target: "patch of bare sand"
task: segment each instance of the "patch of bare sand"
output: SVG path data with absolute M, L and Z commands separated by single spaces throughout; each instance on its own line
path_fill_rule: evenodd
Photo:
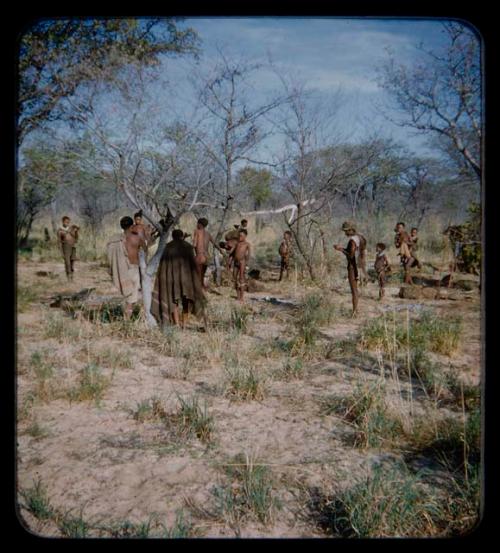
M 223 395 L 222 352 L 210 352 L 210 362 L 192 367 L 183 359 L 162 355 L 138 341 L 126 344 L 117 337 L 103 336 L 89 342 L 88 335 L 61 342 L 55 339 L 45 340 L 41 328 L 43 312 L 35 303 L 30 310 L 19 315 L 19 326 L 32 330 L 29 342 L 23 333 L 19 334 L 21 357 L 27 365 L 32 352 L 47 348 L 54 356 L 58 376 L 70 381 L 86 361 L 86 348 L 96 353 L 105 346 L 131 350 L 133 367 L 105 367 L 102 373 L 112 378 L 100 401 L 73 402 L 63 399 L 35 403 L 30 421 L 37 420 L 48 432 L 44 437 L 34 437 L 26 433 L 18 434 L 18 479 L 20 489 L 28 489 L 36 478 L 41 478 L 55 507 L 77 513 L 83 508 L 84 519 L 109 523 L 122 520 L 145 521 L 153 513 L 159 514 L 163 522 L 172 527 L 178 509 L 185 508 L 186 498 L 214 509 L 213 486 L 229 483 L 223 465 L 237 454 L 246 453 L 257 456 L 260 462 L 267 464 L 274 477 L 273 492 L 282 500 L 283 509 L 276 512 L 273 521 L 264 527 L 250 519 L 241 522 L 239 532 L 242 537 L 314 537 L 322 534 L 305 516 L 305 498 L 297 491 L 317 487 L 325 491 L 350 486 L 355 478 L 368 473 L 371 465 L 382 453 L 378 451 L 354 449 L 345 445 L 343 437 L 350 429 L 339 417 L 321 414 L 320 401 L 331 394 L 348 395 L 361 380 L 372 382 L 377 378 L 377 372 L 348 361 L 304 361 L 305 377 L 287 382 L 272 379 L 269 372 L 282 362 L 279 358 L 262 361 L 257 369 L 266 380 L 267 392 L 262 401 L 236 402 Z M 200 396 L 214 422 L 213 442 L 207 446 L 194 437 L 180 443 L 172 438 L 164 421 L 136 421 L 133 415 L 139 403 L 157 396 L 168 413 L 178 410 L 178 395 L 185 397 Z M 380 316 L 384 307 L 404 306 L 406 301 L 396 297 L 396 289 L 390 290 L 384 302 L 376 301 L 377 287 L 370 285 L 362 291 L 360 316 L 349 319 L 350 297 L 347 287 L 335 296 L 342 313 L 330 326 L 321 329 L 323 337 L 334 342 L 355 337 L 367 318 Z M 464 334 L 457 366 L 478 365 L 480 339 L 478 326 L 479 312 L 477 302 L 422 301 L 438 312 L 456 312 L 465 316 Z M 283 335 L 291 311 L 259 303 L 248 335 L 241 339 L 242 348 L 248 348 L 266 339 Z M 79 278 L 69 285 L 62 280 L 47 285 L 47 292 L 76 291 L 95 284 L 103 294 L 114 293 L 104 269 L 97 264 L 79 263 Z M 205 520 L 194 516 L 194 522 L 204 536 L 235 536 L 235 529 L 225 520 Z M 293 285 L 271 284 L 265 293 L 247 295 L 248 299 L 268 295 L 293 299 Z M 33 269 L 63 271 L 50 264 L 19 265 L 21 285 L 31 281 Z M 41 523 L 22 509 L 30 527 L 46 535 L 58 535 L 58 529 L 51 523 Z M 18 382 L 18 396 L 22 398 L 33 385 L 31 372 L 26 368 Z M 184 374 L 178 369 L 184 365 L 189 369 Z M 25 430 L 29 421 L 24 421 L 21 426 Z M 209 301 L 219 301 L 215 295 Z

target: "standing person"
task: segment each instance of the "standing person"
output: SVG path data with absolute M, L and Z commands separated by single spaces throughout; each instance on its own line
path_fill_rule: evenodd
M 350 286 L 352 298 L 352 305 L 353 307 L 352 314 L 353 318 L 357 313 L 359 293 L 357 286 L 358 272 L 356 260 L 356 254 L 359 249 L 360 243 L 359 236 L 356 235 L 356 231 L 353 223 L 349 222 L 344 222 L 342 225 L 342 229 L 349 239 L 346 248 L 344 248 L 340 245 L 334 245 L 334 249 L 344 253 L 347 259 L 347 265 L 348 279 Z
M 208 225 L 208 220 L 205 218 L 201 218 L 197 220 L 197 225 L 193 233 L 193 245 L 195 252 L 195 258 L 196 268 L 200 282 L 205 291 L 207 288 L 204 281 L 205 275 L 208 265 L 208 254 L 209 244 L 212 243 L 213 247 L 222 253 L 223 251 L 220 246 L 216 244 L 212 236 L 206 229 Z
M 383 243 L 376 243 L 376 256 L 374 264 L 374 268 L 376 272 L 379 285 L 379 301 L 383 298 L 385 294 L 385 277 L 387 272 L 388 274 L 391 270 L 391 267 L 385 253 L 386 245 Z
M 417 258 L 415 254 L 418 250 L 418 241 L 419 239 L 418 234 L 418 230 L 415 226 L 411 230 L 410 234 L 411 244 L 410 250 L 415 263 L 414 263 L 417 267 L 419 270 L 422 267 L 420 262 Z
M 200 281 L 197 266 L 195 260 L 195 252 L 193 246 L 184 240 L 184 232 L 179 229 L 175 229 L 172 234 L 172 240 L 166 246 L 160 262 L 154 285 L 152 296 L 151 313 L 161 326 L 173 324 L 183 328 L 190 311 L 196 316 L 203 315 L 206 301 Z M 179 309 L 182 305 L 182 315 Z
M 73 281 L 74 267 L 74 262 L 76 258 L 76 245 L 78 238 L 79 227 L 76 225 L 70 225 L 71 221 L 70 217 L 64 216 L 62 219 L 62 226 L 58 229 L 57 234 L 58 241 L 60 245 L 65 265 L 65 270 L 68 281 Z
M 407 284 L 414 284 L 411 276 L 410 269 L 414 263 L 411 253 L 411 239 L 405 228 L 405 223 L 399 221 L 394 229 L 395 233 L 394 244 L 399 250 L 400 262 L 404 271 L 404 282 Z
M 125 301 L 124 317 L 126 320 L 130 319 L 134 306 L 140 300 L 140 286 L 139 253 L 140 249 L 145 249 L 146 245 L 143 237 L 139 231 L 134 228 L 134 223 L 131 217 L 126 216 L 120 219 L 120 225 L 122 229 L 123 233 L 113 237 L 107 244 L 107 254 L 109 266 L 109 272 L 115 286 L 124 297 Z
M 224 236 L 225 242 L 220 242 L 219 246 L 224 249 L 228 252 L 234 252 L 234 248 L 239 240 L 239 234 L 238 225 L 234 225 L 236 229 L 229 230 Z M 226 265 L 226 269 L 229 271 L 233 268 L 234 256 L 230 254 L 227 257 Z
M 283 239 L 280 245 L 279 250 L 279 254 L 281 258 L 280 267 L 280 271 L 279 280 L 281 282 L 284 271 L 286 271 L 286 278 L 289 279 L 289 266 L 290 260 L 292 253 L 292 232 L 288 230 L 284 232 Z
M 247 229 L 239 229 L 239 239 L 236 245 L 234 246 L 229 255 L 234 257 L 233 266 L 233 277 L 237 294 L 237 299 L 242 303 L 244 299 L 244 290 L 247 284 L 246 281 L 246 270 L 251 252 L 251 245 L 246 241 L 247 235 Z

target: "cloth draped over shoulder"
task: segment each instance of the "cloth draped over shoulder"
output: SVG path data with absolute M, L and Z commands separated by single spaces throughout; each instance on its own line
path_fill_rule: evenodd
M 170 316 L 175 306 L 181 307 L 183 300 L 190 300 L 190 311 L 197 316 L 202 315 L 206 302 L 200 280 L 196 270 L 194 249 L 192 245 L 183 240 L 173 240 L 166 245 L 156 276 L 152 296 L 151 313 L 158 323 L 170 322 Z
M 108 270 L 114 285 L 125 298 L 128 303 L 136 303 L 139 299 L 140 279 L 139 266 L 130 263 L 125 246 L 123 234 L 117 234 L 107 243 Z

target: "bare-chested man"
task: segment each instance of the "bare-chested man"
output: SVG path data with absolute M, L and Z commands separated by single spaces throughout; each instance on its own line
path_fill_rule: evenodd
M 239 229 L 239 239 L 236 245 L 234 246 L 229 255 L 234 257 L 233 268 L 233 277 L 237 294 L 237 299 L 241 302 L 243 302 L 244 296 L 244 290 L 246 286 L 246 269 L 251 253 L 251 245 L 246 241 L 247 235 L 246 229 Z
M 347 222 L 343 222 L 342 229 L 349 239 L 346 248 L 344 248 L 340 245 L 333 245 L 335 250 L 342 252 L 346 255 L 347 260 L 348 280 L 350 285 L 352 298 L 352 304 L 353 308 L 352 312 L 352 316 L 355 316 L 357 312 L 359 292 L 357 288 L 358 272 L 356 260 L 356 254 L 359 249 L 360 243 L 359 236 L 356 235 L 356 231 L 353 223 Z
M 394 244 L 399 251 L 400 261 L 404 271 L 404 282 L 407 284 L 414 284 L 411 276 L 410 269 L 415 263 L 411 253 L 411 239 L 405 228 L 405 223 L 401 222 L 397 222 L 395 229 L 395 233 Z
M 66 276 L 69 281 L 73 281 L 74 263 L 76 256 L 76 248 L 75 246 L 78 240 L 79 227 L 76 225 L 71 225 L 70 217 L 64 216 L 62 219 L 62 225 L 57 232 L 58 241 L 60 245 L 64 260 Z
M 279 250 L 279 254 L 281 258 L 280 266 L 280 270 L 279 281 L 281 281 L 284 273 L 286 270 L 286 278 L 289 279 L 289 266 L 290 260 L 292 253 L 292 234 L 290 230 L 285 231 L 283 236 L 283 240 L 280 245 Z
M 110 274 L 116 287 L 125 298 L 124 318 L 129 319 L 132 313 L 135 303 L 139 301 L 140 291 L 139 251 L 146 248 L 146 243 L 140 231 L 134 227 L 134 223 L 131 217 L 125 216 L 120 221 L 120 225 L 123 231 L 122 234 L 111 239 L 107 246 L 107 250 Z
M 208 252 L 209 244 L 212 243 L 213 247 L 222 253 L 223 251 L 221 247 L 216 243 L 210 233 L 205 229 L 208 225 L 208 220 L 205 218 L 201 218 L 197 220 L 197 225 L 193 233 L 193 246 L 195 250 L 195 260 L 196 268 L 202 287 L 206 290 L 207 288 L 204 281 L 208 263 Z

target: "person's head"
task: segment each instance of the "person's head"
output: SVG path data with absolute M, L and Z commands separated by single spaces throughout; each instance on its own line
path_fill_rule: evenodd
M 138 225 L 141 224 L 142 224 L 142 209 L 134 214 L 134 224 Z
M 355 224 L 349 221 L 345 221 L 342 225 L 342 230 L 344 231 L 347 236 L 351 236 L 355 234 L 356 230 L 354 225 Z
M 404 231 L 405 227 L 405 223 L 403 222 L 398 222 L 394 230 L 399 233 L 400 232 Z
M 125 231 L 131 227 L 134 223 L 133 219 L 129 216 L 125 216 L 120 219 L 120 227 Z
M 173 229 L 172 236 L 173 240 L 183 240 L 184 238 L 184 232 L 180 229 L 175 229 L 174 231 Z
M 198 229 L 206 228 L 208 225 L 208 220 L 205 218 L 199 218 L 197 222 L 197 225 Z
M 414 226 L 411 230 L 411 235 L 413 236 L 417 235 L 418 231 L 419 230 L 415 227 Z
M 247 228 L 248 221 L 246 219 L 242 219 L 240 222 L 241 227 L 243 228 Z
M 284 232 L 284 237 L 286 240 L 290 240 L 292 238 L 292 234 L 291 231 L 288 230 Z
M 245 241 L 247 236 L 247 232 L 246 229 L 240 229 L 239 234 L 239 241 L 241 242 Z
M 63 226 L 69 226 L 70 222 L 70 217 L 66 216 L 63 216 L 62 218 L 62 222 Z
M 380 242 L 376 244 L 376 250 L 377 252 L 381 252 L 385 250 L 386 246 L 385 244 Z

